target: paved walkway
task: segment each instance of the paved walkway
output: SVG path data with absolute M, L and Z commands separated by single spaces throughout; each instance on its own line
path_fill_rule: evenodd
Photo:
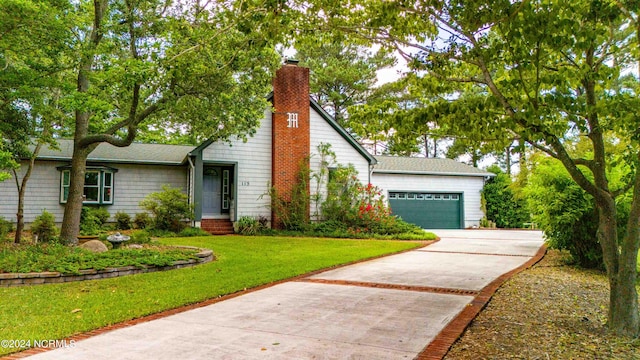
M 441 358 L 454 340 L 487 301 L 497 286 L 516 269 L 528 263 L 539 251 L 543 243 L 541 233 L 533 231 L 508 231 L 436 230 L 442 241 L 424 248 L 341 268 L 270 287 L 207 306 L 100 334 L 78 342 L 72 347 L 58 349 L 34 355 L 32 359 L 341 359 L 414 359 Z

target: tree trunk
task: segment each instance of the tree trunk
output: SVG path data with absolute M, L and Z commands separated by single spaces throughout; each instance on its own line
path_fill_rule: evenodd
M 22 235 L 24 228 L 24 201 L 26 190 L 27 184 L 29 180 L 34 167 L 35 167 L 35 161 L 41 149 L 42 145 L 41 143 L 38 143 L 35 148 L 32 154 L 28 164 L 27 170 L 21 182 L 18 181 L 18 176 L 17 171 L 14 171 L 14 175 L 18 192 L 18 207 L 16 215 L 17 224 L 16 225 L 16 233 L 14 238 L 14 242 L 18 245 L 21 241 Z M 44 136 L 48 134 L 48 129 L 43 131 Z
M 511 148 L 509 145 L 505 150 L 505 158 L 506 174 L 510 176 L 511 176 L 511 169 L 512 165 L 511 158 Z
M 25 189 L 24 184 L 18 191 L 19 198 L 18 196 L 18 207 L 16 217 L 17 221 L 16 228 L 16 233 L 14 239 L 14 244 L 19 244 L 21 241 L 22 236 L 21 236 L 24 229 L 24 199 Z
M 428 158 L 429 158 L 429 146 L 428 137 L 425 133 L 425 135 L 423 135 L 424 144 L 425 148 L 425 157 Z
M 76 245 L 78 242 L 78 237 L 80 224 L 80 220 L 84 197 L 84 185 L 86 169 L 86 161 L 91 149 L 80 148 L 76 140 L 74 147 L 73 155 L 70 174 L 70 182 L 69 191 L 65 208 L 63 222 L 61 228 L 60 238 L 63 243 Z
M 623 243 L 623 248 L 621 253 L 618 244 L 618 237 L 615 202 L 611 196 L 605 200 L 597 200 L 600 220 L 599 219 L 598 237 L 601 244 L 609 282 L 610 290 L 608 325 L 609 329 L 617 335 L 635 337 L 639 336 L 640 326 L 638 299 L 636 287 L 637 272 L 636 268 L 638 251 L 625 251 L 624 246 L 630 240 L 629 236 L 635 236 L 637 244 L 637 230 L 628 231 Z M 636 212 L 632 208 L 631 217 Z

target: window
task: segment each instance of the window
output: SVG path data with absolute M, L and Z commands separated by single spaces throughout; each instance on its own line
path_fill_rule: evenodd
M 229 177 L 230 173 L 229 170 L 223 170 L 222 185 L 222 209 L 227 210 L 229 209 L 230 203 L 230 194 Z
M 85 175 L 84 194 L 84 199 L 83 203 L 88 204 L 113 204 L 114 173 L 118 170 L 108 168 L 104 168 L 87 168 Z M 61 178 L 60 201 L 62 203 L 66 203 L 69 195 L 70 179 L 70 169 L 66 167 L 61 170 Z

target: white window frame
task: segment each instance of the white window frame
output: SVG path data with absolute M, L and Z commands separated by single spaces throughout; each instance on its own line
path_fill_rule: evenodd
M 114 196 L 114 179 L 116 170 L 104 169 L 87 168 L 86 174 L 93 173 L 97 173 L 97 185 L 88 185 L 85 183 L 84 187 L 85 191 L 87 187 L 93 188 L 97 188 L 98 190 L 97 200 L 83 200 L 83 204 L 103 204 L 108 205 L 113 204 Z M 70 186 L 70 169 L 61 169 L 60 192 L 60 204 L 66 204 L 68 200 L 68 190 Z M 105 174 L 109 173 L 111 180 L 109 184 L 105 184 Z M 107 190 L 109 190 L 110 199 L 106 200 Z

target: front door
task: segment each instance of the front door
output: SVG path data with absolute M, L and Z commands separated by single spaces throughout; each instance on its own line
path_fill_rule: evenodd
M 212 215 L 221 214 L 221 204 L 222 200 L 221 191 L 221 169 L 217 167 L 204 168 L 203 187 L 203 207 L 202 209 L 203 215 Z

